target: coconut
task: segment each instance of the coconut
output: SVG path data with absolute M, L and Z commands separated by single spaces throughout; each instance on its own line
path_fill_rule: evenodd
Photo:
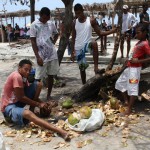
M 68 120 L 69 124 L 73 125 L 73 126 L 79 122 L 81 118 L 80 119 L 80 115 L 74 112 L 75 113 L 70 114 L 68 118 Z
M 87 119 L 90 118 L 90 117 L 92 113 L 92 109 L 90 107 L 86 106 L 83 107 L 79 110 L 81 118 L 83 119 Z
M 51 109 L 47 108 L 49 109 L 41 108 L 40 109 L 40 117 L 45 117 L 43 118 L 48 117 L 49 117 L 51 113 Z
M 66 99 L 68 100 L 63 101 L 62 106 L 64 108 L 71 108 L 73 104 L 73 101 L 70 99 Z
M 109 101 L 110 101 L 110 107 L 113 109 L 118 109 L 119 103 L 118 101 L 115 97 L 111 97 Z

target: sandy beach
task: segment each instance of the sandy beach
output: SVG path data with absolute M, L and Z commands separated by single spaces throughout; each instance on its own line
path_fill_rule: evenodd
M 126 150 L 150 150 L 150 121 L 149 117 L 150 113 L 150 102 L 145 100 L 146 101 L 137 101 L 134 108 L 135 114 L 130 118 L 127 126 L 122 125 L 118 127 L 114 125 L 110 126 L 103 126 L 98 130 L 91 132 L 83 133 L 75 136 L 70 142 L 66 143 L 63 139 L 56 135 L 47 142 L 43 142 L 41 137 L 38 137 L 37 134 L 33 134 L 30 136 L 26 136 L 30 133 L 24 131 L 25 128 L 21 129 L 15 126 L 8 126 L 3 123 L 3 117 L 0 112 L 0 131 L 5 135 L 4 138 L 6 144 L 11 150 L 15 149 L 16 150 L 37 150 L 46 149 L 44 150 L 52 149 L 71 150 L 75 150 L 79 149 L 78 146 L 79 142 L 87 142 L 81 149 L 84 150 L 117 150 L 121 149 Z M 10 48 L 9 43 L 0 43 L 0 94 L 4 83 L 8 75 L 13 71 L 17 69 L 17 65 L 20 60 L 24 58 L 30 58 L 33 62 L 35 61 L 33 52 L 30 43 L 22 45 L 20 44 L 16 44 L 12 43 Z M 80 88 L 82 86 L 78 68 L 78 65 L 75 63 L 69 63 L 64 61 L 60 67 L 60 71 L 59 76 L 62 77 L 66 84 L 66 86 L 59 88 L 53 88 L 52 93 L 52 97 L 60 102 L 65 96 L 64 94 L 66 91 L 70 92 L 70 89 Z M 106 56 L 99 56 L 99 60 L 106 60 L 99 64 L 100 67 L 105 67 L 110 59 L 113 51 L 113 39 L 112 36 L 109 40 L 111 45 L 108 45 L 107 54 Z M 87 79 L 94 77 L 93 66 L 92 62 L 87 70 Z M 40 97 L 44 100 L 46 97 L 46 90 L 47 89 L 43 88 Z M 11 132 L 14 131 L 14 135 L 13 133 L 12 136 L 6 136 L 6 132 Z M 132 40 L 132 47 L 133 47 L 137 40 Z M 117 59 L 119 60 L 120 56 L 120 52 L 118 51 Z M 69 59 L 66 49 L 65 57 Z M 92 141 L 88 143 L 87 141 Z M 22 133 L 20 132 L 22 129 Z

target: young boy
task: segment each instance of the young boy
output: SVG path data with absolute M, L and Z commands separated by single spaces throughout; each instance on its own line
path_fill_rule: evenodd
M 129 115 L 132 111 L 132 107 L 138 94 L 140 77 L 140 72 L 142 67 L 142 63 L 150 62 L 150 57 L 146 58 L 143 57 L 146 55 L 150 56 L 150 47 L 147 40 L 146 41 L 147 29 L 144 25 L 140 24 L 142 25 L 137 26 L 136 31 L 136 37 L 139 41 L 136 44 L 130 56 L 129 60 L 127 62 L 127 67 L 123 72 L 117 81 L 115 87 L 118 90 L 122 92 L 124 100 L 127 102 L 128 106 L 127 111 L 123 114 L 125 115 Z M 129 100 L 128 98 L 129 95 Z
M 98 47 L 97 42 L 93 41 L 92 40 L 92 28 L 101 38 L 101 36 L 105 36 L 116 32 L 117 30 L 116 28 L 112 29 L 113 30 L 103 32 L 103 31 L 100 30 L 96 20 L 97 19 L 88 17 L 84 14 L 84 10 L 82 5 L 78 3 L 74 6 L 74 10 L 76 18 L 73 23 L 72 28 L 72 51 L 71 58 L 73 62 L 75 58 L 75 55 L 79 66 L 81 79 L 82 80 L 82 84 L 85 84 L 86 82 L 86 69 L 88 66 L 88 64 L 86 60 L 85 53 L 92 51 L 93 55 L 94 65 L 94 70 L 95 74 L 102 73 L 103 73 L 103 69 L 99 70 L 98 67 Z
M 36 82 L 29 86 L 27 79 L 31 70 L 32 66 L 32 64 L 30 60 L 28 60 L 24 59 L 19 62 L 18 70 L 11 73 L 8 77 L 4 86 L 4 88 L 2 93 L 1 106 L 1 110 L 6 120 L 8 120 L 15 123 L 16 124 L 20 125 L 24 125 L 28 123 L 29 121 L 33 122 L 38 125 L 58 133 L 66 140 L 68 139 L 68 135 L 67 132 L 54 126 L 50 124 L 44 120 L 38 117 L 31 111 L 25 108 L 25 105 L 29 105 L 32 107 L 37 107 L 42 108 L 46 110 L 48 109 L 47 103 L 41 101 L 38 97 L 40 93 L 41 85 L 37 85 Z

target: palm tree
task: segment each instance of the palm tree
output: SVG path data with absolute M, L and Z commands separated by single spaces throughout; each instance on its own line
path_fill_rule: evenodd
M 59 47 L 57 52 L 58 56 L 59 64 L 61 63 L 65 50 L 68 44 L 69 38 L 71 33 L 72 27 L 73 14 L 72 13 L 72 8 L 74 0 L 62 0 L 63 4 L 64 2 L 65 7 L 65 11 L 64 24 L 64 33 L 63 33 L 61 38 L 59 42 Z

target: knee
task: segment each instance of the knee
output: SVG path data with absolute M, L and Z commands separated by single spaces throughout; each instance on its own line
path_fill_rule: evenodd
M 42 89 L 43 84 L 40 80 L 40 82 L 37 82 L 37 88 Z
M 27 119 L 29 119 L 33 114 L 30 110 L 26 110 L 26 108 L 23 113 L 23 117 Z
M 92 48 L 96 48 L 98 46 L 96 41 L 93 41 L 91 42 Z

